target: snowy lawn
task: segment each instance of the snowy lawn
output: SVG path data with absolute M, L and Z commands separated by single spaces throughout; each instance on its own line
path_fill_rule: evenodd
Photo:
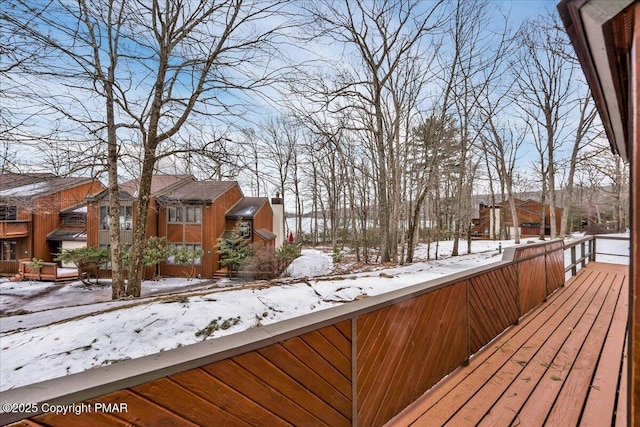
M 188 294 L 81 305 L 76 307 L 44 309 L 48 307 L 62 307 L 64 296 L 75 301 L 92 301 L 84 292 L 110 292 L 109 288 L 89 290 L 73 287 L 44 295 L 31 301 L 30 310 L 40 309 L 45 310 L 19 316 L 0 318 L 0 390 L 5 390 L 129 359 L 164 351 L 298 316 L 364 297 L 379 294 L 501 260 L 497 252 L 498 242 L 473 241 L 473 254 L 362 272 L 355 272 L 337 277 L 325 276 L 334 268 L 331 256 L 319 250 L 304 250 L 289 268 L 290 277 L 270 283 L 261 282 L 241 287 L 219 288 Z M 451 242 L 440 242 L 439 255 L 446 258 L 451 252 Z M 0 286 L 0 294 L 23 292 L 3 282 Z M 143 289 L 155 286 L 176 289 L 179 285 L 145 283 Z M 419 248 L 416 258 L 425 260 L 427 248 Z M 503 248 L 513 245 L 512 241 L 501 242 Z M 460 252 L 466 252 L 466 245 L 462 242 Z

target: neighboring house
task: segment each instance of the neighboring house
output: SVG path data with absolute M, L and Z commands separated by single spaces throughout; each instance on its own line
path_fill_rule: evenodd
M 217 249 L 218 239 L 233 229 L 236 222 L 240 217 L 247 237 L 252 243 L 268 246 L 275 246 L 274 221 L 273 210 L 267 198 L 244 197 L 238 183 L 234 181 L 199 181 L 190 175 L 155 175 L 152 180 L 151 196 L 148 217 L 147 237 L 155 236 L 166 237 L 169 243 L 176 246 L 203 250 L 203 256 L 195 265 L 195 274 L 204 277 L 212 277 L 220 267 Z M 88 200 L 88 231 L 87 240 L 89 245 L 105 247 L 109 247 L 108 192 L 104 191 Z M 120 221 L 122 244 L 131 245 L 133 241 L 133 228 L 136 218 L 135 199 L 137 198 L 138 180 L 133 180 L 120 185 Z M 160 275 L 173 276 L 185 275 L 185 266 L 174 264 L 172 257 L 159 265 Z
M 501 222 L 503 222 L 509 236 L 514 236 L 514 226 L 508 201 L 505 201 L 498 206 L 490 206 L 480 203 L 478 218 L 473 219 L 472 234 L 475 237 L 479 237 L 487 239 L 491 238 L 495 230 L 497 236 L 500 230 Z M 539 236 L 542 219 L 542 204 L 537 201 L 529 199 L 528 200 L 514 199 L 518 221 L 519 228 L 521 237 L 534 236 Z M 545 204 L 545 235 L 550 235 L 550 206 Z M 562 216 L 562 209 L 555 207 L 556 221 L 556 233 L 560 232 L 560 224 Z
M 226 214 L 226 229 L 231 231 L 239 220 L 242 236 L 249 240 L 253 243 L 257 243 L 263 246 L 275 247 L 276 241 L 276 234 L 272 233 L 274 218 L 273 210 L 270 205 L 268 198 L 258 197 L 245 197 L 236 203 Z
M 0 274 L 14 274 L 18 272 L 18 260 L 37 258 L 49 263 L 70 242 L 77 242 L 83 246 L 86 239 L 85 230 L 86 211 L 82 206 L 85 198 L 103 189 L 103 185 L 91 178 L 75 177 L 58 177 L 52 174 L 10 174 L 0 174 Z

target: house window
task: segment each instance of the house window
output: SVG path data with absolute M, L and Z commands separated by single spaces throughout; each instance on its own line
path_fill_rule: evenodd
M 179 223 L 183 222 L 182 207 L 169 207 L 168 210 L 168 222 L 171 223 Z
M 187 250 L 201 250 L 202 246 L 199 244 L 176 244 L 178 245 L 173 245 L 176 250 L 180 250 L 185 247 Z M 177 260 L 175 255 L 170 255 L 167 259 L 166 263 L 170 265 L 181 265 L 181 263 Z M 200 256 L 199 258 L 195 259 L 193 264 L 198 266 L 202 264 L 202 260 Z
M 16 261 L 16 241 L 2 241 L 0 249 L 1 249 L 0 257 L 0 261 Z
M 0 221 L 13 221 L 17 220 L 17 207 L 15 206 L 9 206 L 3 205 L 5 206 L 0 206 Z
M 120 228 L 122 230 L 132 230 L 132 218 L 133 206 L 120 206 L 119 216 Z M 110 228 L 109 211 L 109 206 L 100 206 L 100 217 L 99 228 L 102 230 L 107 230 Z
M 132 218 L 133 206 L 120 206 L 120 216 L 119 214 L 120 222 L 120 230 L 132 230 Z
M 201 223 L 202 211 L 200 206 L 187 206 L 183 207 L 168 207 L 168 223 Z
M 251 237 L 252 230 L 251 223 L 250 221 L 241 221 L 240 226 L 240 233 L 242 237 L 246 239 L 250 239 Z
M 184 222 L 191 223 L 201 223 L 201 216 L 202 212 L 200 206 L 187 206 L 186 208 L 185 206 L 186 216 L 186 221 Z
M 109 228 L 109 207 L 107 206 L 100 206 L 100 211 L 99 228 L 102 230 L 108 230 Z

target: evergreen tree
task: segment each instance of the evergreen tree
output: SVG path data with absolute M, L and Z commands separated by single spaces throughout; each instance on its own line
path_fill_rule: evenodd
M 241 227 L 242 218 L 239 218 L 234 227 L 229 238 L 219 237 L 217 246 L 220 257 L 220 264 L 225 267 L 230 271 L 238 271 L 245 260 L 254 254 L 254 250 L 249 240 L 242 236 Z

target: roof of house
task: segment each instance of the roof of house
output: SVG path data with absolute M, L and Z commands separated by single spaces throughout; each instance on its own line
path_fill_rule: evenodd
M 183 184 L 163 193 L 158 200 L 164 203 L 179 202 L 183 203 L 187 202 L 196 203 L 211 203 L 234 187 L 239 185 L 236 181 L 192 181 L 183 183 Z
M 226 219 L 250 218 L 254 218 L 255 216 L 265 204 L 268 204 L 268 198 L 264 197 L 244 197 L 236 203 L 232 208 L 230 208 L 226 215 Z
M 277 235 L 265 228 L 260 228 L 255 230 L 255 234 L 256 234 L 266 241 L 276 240 Z
M 54 178 L 55 175 L 48 173 L 26 173 L 22 174 L 14 173 L 5 173 L 0 175 L 0 188 L 4 189 L 17 187 L 39 181 L 45 178 Z
M 46 239 L 52 241 L 87 241 L 87 234 L 86 229 L 80 230 L 76 229 L 72 229 L 58 228 L 47 235 Z
M 189 174 L 177 175 L 172 175 L 156 174 L 158 175 L 153 175 L 151 183 L 151 195 L 157 197 L 187 183 L 195 182 L 195 177 Z M 120 189 L 125 191 L 130 195 L 137 198 L 137 193 L 139 189 L 139 179 L 133 179 L 119 185 Z
M 80 185 L 95 181 L 89 177 L 58 177 L 51 174 L 2 174 L 0 177 L 0 200 L 29 200 L 45 196 Z
M 629 158 L 632 136 L 626 123 L 631 122 L 630 94 L 626 80 L 630 77 L 628 59 L 631 50 L 633 37 L 633 0 L 598 1 L 588 0 L 562 0 L 557 6 L 564 25 L 578 57 L 589 85 L 613 152 L 619 154 L 624 160 Z

